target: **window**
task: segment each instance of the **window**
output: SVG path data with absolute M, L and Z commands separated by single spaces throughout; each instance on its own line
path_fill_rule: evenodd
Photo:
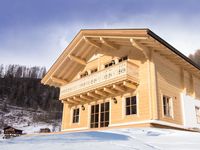
M 73 123 L 78 123 L 79 121 L 79 108 L 75 109 L 73 111 Z
M 88 75 L 88 72 L 86 70 L 84 73 L 79 76 L 82 78 Z
M 109 123 L 109 102 L 105 102 L 107 103 L 102 103 L 101 106 L 101 110 L 100 113 L 101 111 L 100 118 L 100 127 L 108 127 Z
M 107 68 L 111 66 L 115 65 L 115 61 L 113 59 L 112 61 L 106 64 L 105 63 L 105 68 Z
M 126 100 L 126 115 L 138 114 L 137 113 L 137 100 L 136 96 L 131 96 L 133 97 L 127 97 Z
M 98 128 L 99 118 L 99 104 L 95 105 L 92 105 L 91 108 L 91 118 L 90 123 L 91 121 L 90 126 L 92 128 Z
M 91 70 L 91 74 L 97 72 L 97 68 Z
M 172 98 L 164 95 L 163 98 L 163 107 L 164 115 L 170 117 L 172 117 Z
M 124 57 L 119 58 L 119 62 L 122 62 L 128 59 L 128 56 L 124 56 Z
M 196 116 L 197 120 L 197 124 L 198 122 L 200 125 L 200 107 L 195 106 Z
M 109 125 L 109 102 L 107 102 L 103 103 L 94 105 L 91 106 L 91 111 L 90 126 L 92 128 L 104 127 L 108 127 Z

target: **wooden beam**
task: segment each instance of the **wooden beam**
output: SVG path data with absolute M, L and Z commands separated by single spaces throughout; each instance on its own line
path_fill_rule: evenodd
M 135 48 L 139 50 L 144 54 L 145 58 L 148 58 L 149 57 L 148 50 L 137 42 L 132 38 L 130 38 L 131 45 Z
M 117 46 L 110 42 L 105 40 L 104 38 L 100 37 L 100 39 L 101 43 L 102 43 L 108 47 L 109 47 L 115 50 L 118 50 L 118 46 Z
M 137 87 L 137 86 L 131 83 L 124 81 L 123 84 L 125 86 L 132 89 L 136 89 Z
M 59 68 L 61 67 L 64 62 L 65 62 L 68 57 L 64 57 L 64 58 L 59 61 L 61 61 L 56 68 L 52 71 L 50 70 L 52 72 L 50 72 L 47 74 L 48 76 L 47 80 L 43 83 L 46 84 L 47 84 L 47 82 L 51 79 L 50 76 L 53 76 L 56 72 L 58 69 Z M 69 54 L 70 54 L 76 49 L 78 45 L 82 42 L 83 38 L 81 38 L 75 45 L 72 49 L 69 50 Z M 48 75 L 49 74 L 51 75 Z
M 64 100 L 64 103 L 66 103 L 70 105 L 75 105 L 75 103 L 73 102 L 69 102 L 71 101 Z
M 80 95 L 80 98 L 84 99 L 88 101 L 92 101 L 92 99 L 88 96 L 84 95 Z
M 104 91 L 111 94 L 116 94 L 116 91 L 112 90 L 108 88 L 104 88 Z
M 82 102 L 87 102 L 85 100 L 79 97 L 74 96 L 73 98 L 75 101 Z
M 101 49 L 101 45 L 100 44 L 93 41 L 86 37 L 83 37 L 86 43 L 87 43 L 99 49 Z
M 78 105 L 79 103 L 79 102 L 69 99 L 67 99 L 68 102 Z
M 67 81 L 59 78 L 57 78 L 53 76 L 51 78 L 52 81 L 60 84 L 63 85 L 69 83 Z
M 149 36 L 132 36 L 134 37 L 126 36 L 102 36 L 100 37 L 106 38 L 119 39 L 130 39 L 130 38 L 138 40 L 147 40 L 151 37 Z M 94 35 L 90 35 L 92 36 L 88 35 L 83 37 L 90 38 L 97 38 L 100 36 Z
M 67 56 L 72 60 L 80 64 L 85 65 L 88 63 L 84 60 L 78 57 L 71 55 Z
M 116 85 L 114 83 L 113 88 L 115 89 L 122 92 L 125 92 L 125 88 L 121 87 L 122 86 Z
M 104 92 L 97 90 L 95 90 L 95 93 L 101 96 L 106 97 L 107 97 L 107 94 Z
M 96 99 L 100 99 L 101 97 L 99 95 L 89 92 L 86 94 L 91 97 Z

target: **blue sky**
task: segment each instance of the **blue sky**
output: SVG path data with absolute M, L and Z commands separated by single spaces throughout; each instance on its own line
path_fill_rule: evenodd
M 39 65 L 49 68 L 80 29 L 87 28 L 149 28 L 168 42 L 184 54 L 188 55 L 196 50 L 200 48 L 200 2 L 196 0 L 120 0 L 0 0 L 0 64 L 18 64 L 32 66 Z

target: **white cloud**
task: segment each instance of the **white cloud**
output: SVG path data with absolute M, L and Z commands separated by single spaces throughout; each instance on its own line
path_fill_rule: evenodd
M 190 53 L 194 53 L 194 51 L 200 47 L 199 38 L 200 40 L 200 31 L 198 28 L 200 24 L 196 16 L 187 19 L 186 23 L 184 16 L 180 16 L 175 14 L 166 15 L 162 15 L 154 13 L 150 14 L 145 14 L 134 16 L 134 15 L 121 19 L 117 16 L 109 17 L 109 21 L 103 18 L 98 21 L 94 21 L 93 23 L 85 21 L 69 23 L 55 24 L 56 23 L 29 28 L 24 28 L 8 33 L 5 38 L 6 38 L 3 45 L 4 46 L 0 45 L 0 63 L 7 64 L 17 64 L 32 65 L 47 66 L 48 69 L 54 62 L 79 31 L 80 29 L 85 28 L 149 28 L 159 36 L 168 42 L 177 49 L 184 54 L 188 56 Z

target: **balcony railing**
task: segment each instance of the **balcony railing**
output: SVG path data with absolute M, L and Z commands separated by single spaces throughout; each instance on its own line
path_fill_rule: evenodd
M 85 77 L 81 78 L 61 87 L 60 94 L 60 99 L 71 97 L 81 93 L 84 93 L 93 90 L 110 85 L 111 84 L 126 80 L 130 80 L 137 83 L 138 81 L 138 75 L 139 73 L 138 68 L 139 67 L 134 64 L 130 63 L 132 62 L 125 61 L 108 68 L 106 68 L 98 72 L 96 72 Z

